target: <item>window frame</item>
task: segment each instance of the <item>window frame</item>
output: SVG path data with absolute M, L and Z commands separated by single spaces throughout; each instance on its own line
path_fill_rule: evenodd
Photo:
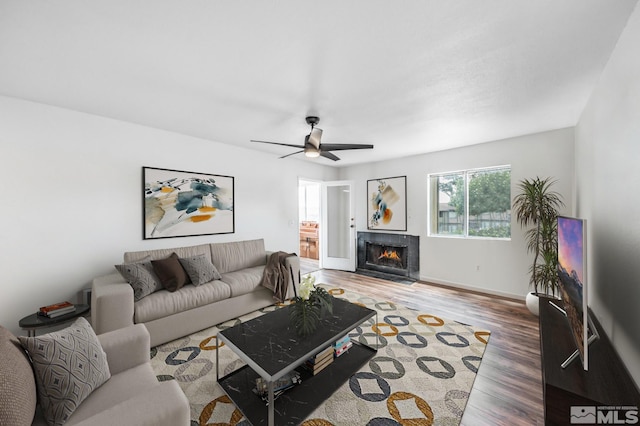
M 512 187 L 511 176 L 512 168 L 510 164 L 494 166 L 474 168 L 427 174 L 428 200 L 427 227 L 427 236 L 438 238 L 471 239 L 478 240 L 507 241 L 511 241 L 511 231 L 508 237 L 497 237 L 469 235 L 469 189 L 470 175 L 480 172 L 507 170 L 510 172 L 510 192 L 509 197 L 511 200 L 511 191 Z M 462 175 L 464 186 L 464 209 L 463 230 L 462 234 L 446 234 L 437 232 L 438 224 L 438 218 L 440 213 L 438 192 L 439 192 L 437 181 L 433 182 L 433 178 L 453 175 Z

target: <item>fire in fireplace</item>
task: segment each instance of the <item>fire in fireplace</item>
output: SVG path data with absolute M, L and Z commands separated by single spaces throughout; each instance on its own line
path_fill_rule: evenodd
M 390 246 L 382 244 L 373 243 L 367 242 L 367 251 L 366 262 L 375 265 L 402 269 L 406 269 L 406 253 L 407 247 L 395 246 Z
M 385 250 L 378 258 L 378 260 L 383 259 L 389 259 L 400 262 L 401 260 L 400 255 L 399 257 L 396 250 Z

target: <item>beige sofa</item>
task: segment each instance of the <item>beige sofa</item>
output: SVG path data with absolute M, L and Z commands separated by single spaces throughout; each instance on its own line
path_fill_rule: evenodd
M 92 324 L 98 334 L 136 324 L 145 324 L 150 334 L 151 347 L 156 346 L 270 305 L 275 302 L 272 291 L 260 285 L 270 253 L 266 251 L 263 239 L 221 243 L 133 252 L 125 252 L 124 263 L 132 263 L 149 257 L 153 260 L 165 259 L 175 253 L 181 258 L 203 255 L 213 262 L 222 278 L 197 286 L 188 284 L 174 292 L 163 290 L 157 291 L 138 301 L 134 301 L 133 289 L 118 272 L 94 279 L 92 286 L 92 306 L 91 310 Z M 284 260 L 291 276 L 288 280 L 287 297 L 292 297 L 299 284 L 299 260 L 297 256 L 291 256 Z
M 149 334 L 143 326 L 137 325 L 96 336 L 105 353 L 111 377 L 82 401 L 64 424 L 69 425 L 157 425 L 186 426 L 190 424 L 190 404 L 176 381 L 159 382 L 150 365 Z M 40 406 L 36 406 L 36 380 L 29 359 L 16 337 L 6 329 L 0 326 L 0 424 L 13 426 L 30 425 L 46 425 Z

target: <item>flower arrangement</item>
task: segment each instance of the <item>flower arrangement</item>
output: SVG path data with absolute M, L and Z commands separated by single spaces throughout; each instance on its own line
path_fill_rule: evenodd
M 326 311 L 332 314 L 332 297 L 323 287 L 315 287 L 315 277 L 311 275 L 305 275 L 301 282 L 300 286 L 299 295 L 292 299 L 293 303 L 290 314 L 290 321 L 296 329 L 299 335 L 306 336 L 312 333 L 316 330 L 323 311 Z

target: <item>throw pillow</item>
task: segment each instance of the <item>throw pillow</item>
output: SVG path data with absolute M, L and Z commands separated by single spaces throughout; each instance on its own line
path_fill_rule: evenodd
M 33 420 L 37 402 L 36 384 L 31 364 L 24 350 L 18 340 L 9 330 L 1 326 L 0 328 L 0 425 L 25 426 L 30 426 Z
M 80 317 L 70 326 L 62 330 L 35 337 L 18 336 L 20 342 L 27 351 L 32 361 L 39 400 L 45 418 L 50 425 L 63 425 L 85 398 L 111 377 L 106 356 L 92 328 L 85 318 Z
M 162 289 L 162 285 L 155 273 L 152 265 L 150 257 L 146 257 L 139 262 L 127 264 L 115 265 L 115 267 L 123 277 L 132 287 L 134 291 L 134 300 L 138 301 L 150 294 L 158 290 Z
M 211 261 L 203 254 L 197 256 L 188 258 L 179 258 L 180 262 L 189 276 L 194 286 L 196 286 L 208 282 L 221 279 L 221 275 Z
M 178 255 L 176 253 L 172 253 L 168 258 L 160 260 L 151 260 L 155 272 L 164 288 L 171 292 L 175 292 L 181 288 L 187 283 L 188 277 L 183 267 L 179 261 Z

